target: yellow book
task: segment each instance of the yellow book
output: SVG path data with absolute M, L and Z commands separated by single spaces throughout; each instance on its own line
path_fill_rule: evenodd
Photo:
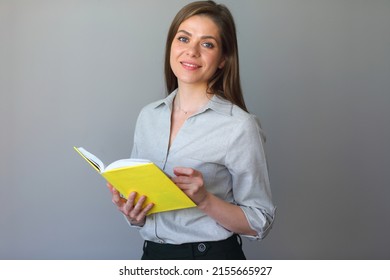
M 161 169 L 152 162 L 141 159 L 124 159 L 116 161 L 105 167 L 102 161 L 94 155 L 81 147 L 77 148 L 73 148 L 99 173 L 126 198 L 133 192 L 137 192 L 138 196 L 145 195 L 147 198 L 144 205 L 152 202 L 154 205 L 147 215 L 154 213 L 182 209 L 196 206 L 194 202 L 181 190 L 173 182 Z

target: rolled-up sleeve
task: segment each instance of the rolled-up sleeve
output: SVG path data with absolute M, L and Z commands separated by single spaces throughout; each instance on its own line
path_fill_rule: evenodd
M 234 203 L 241 207 L 246 217 L 251 228 L 257 232 L 257 236 L 244 236 L 252 239 L 262 240 L 268 234 L 274 221 L 276 207 L 273 205 L 268 171 L 268 167 L 264 147 L 264 136 L 258 120 L 255 116 L 251 115 L 248 118 L 241 122 L 230 136 L 225 164 L 232 176 Z

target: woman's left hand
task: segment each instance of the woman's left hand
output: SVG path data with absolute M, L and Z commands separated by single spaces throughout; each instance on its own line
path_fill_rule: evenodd
M 257 234 L 250 226 L 244 213 L 239 206 L 229 203 L 208 192 L 205 187 L 202 173 L 191 168 L 178 167 L 173 169 L 176 176 L 171 180 L 192 199 L 199 209 L 212 218 L 222 226 L 231 231 L 241 234 L 257 236 Z
M 198 171 L 191 168 L 177 167 L 174 170 L 174 174 L 177 176 L 172 178 L 172 181 L 192 199 L 194 203 L 198 205 L 204 202 L 209 194 L 205 188 L 202 173 Z

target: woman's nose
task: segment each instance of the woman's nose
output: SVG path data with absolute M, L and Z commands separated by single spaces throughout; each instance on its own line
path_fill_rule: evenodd
M 197 44 L 188 44 L 187 55 L 191 56 L 192 57 L 199 57 L 200 54 L 199 49 L 199 45 Z

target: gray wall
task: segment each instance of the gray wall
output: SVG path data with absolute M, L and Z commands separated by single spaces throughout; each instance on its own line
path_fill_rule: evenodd
M 138 259 L 141 253 L 141 239 L 136 231 L 130 229 L 112 204 L 103 180 L 71 149 L 73 145 L 86 147 L 108 162 L 128 156 L 131 151 L 133 130 L 137 115 L 142 106 L 164 96 L 162 69 L 165 36 L 171 19 L 181 6 L 190 1 L 72 0 L 0 0 L 0 110 L 1 139 L 0 152 L 0 259 Z M 250 110 L 259 116 L 268 137 L 267 146 L 274 199 L 278 207 L 277 220 L 269 236 L 262 242 L 243 241 L 245 249 L 250 259 L 388 259 L 390 228 L 389 148 L 390 138 L 390 0 L 300 0 L 284 1 L 248 0 L 244 1 L 224 0 L 233 12 L 238 27 L 243 88 Z

